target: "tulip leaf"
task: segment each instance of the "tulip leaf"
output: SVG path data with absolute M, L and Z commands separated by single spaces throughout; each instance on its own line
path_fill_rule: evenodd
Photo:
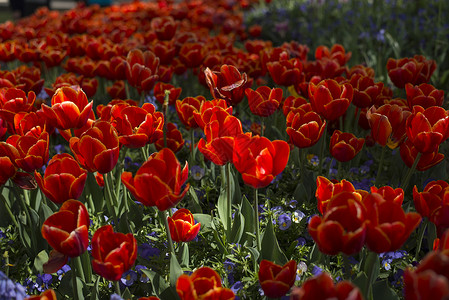
M 180 299 L 179 296 L 176 291 L 175 287 L 167 287 L 160 295 L 159 293 L 159 298 L 162 300 L 175 300 Z
M 95 212 L 99 212 L 103 211 L 103 207 L 105 202 L 103 192 L 96 181 L 95 177 L 94 177 L 93 173 L 89 172 L 88 172 L 87 176 L 86 185 L 87 189 L 83 192 L 90 194 L 93 200 Z
M 250 203 L 246 197 L 247 196 L 243 196 L 242 199 L 242 206 L 241 208 L 242 214 L 245 220 L 244 229 L 244 233 L 242 237 L 241 243 L 243 244 L 243 243 L 247 242 L 250 246 L 254 240 L 250 234 L 251 233 L 255 232 L 254 219 L 254 211 Z
M 99 298 L 98 290 L 100 278 L 100 276 L 98 276 L 92 288 L 91 289 L 90 300 L 98 300 Z
M 238 179 L 239 173 L 234 170 L 234 168 L 231 168 L 231 177 L 233 189 L 234 190 L 233 195 L 233 203 L 237 203 L 235 202 L 239 200 L 237 199 L 242 199 L 240 185 L 237 183 L 239 182 Z M 239 203 L 238 203 L 236 204 L 241 204 Z
M 385 278 L 385 280 L 378 281 L 373 284 L 373 299 L 394 300 L 398 300 L 399 298 L 398 296 L 388 284 L 388 282 Z
M 48 261 L 48 255 L 46 251 L 44 250 L 40 251 L 34 260 L 34 267 L 38 273 L 44 273 L 43 269 L 43 265 Z
M 200 212 L 202 211 L 199 200 L 194 187 L 192 186 L 190 186 L 188 193 L 190 197 L 189 197 L 191 205 L 191 209 L 190 209 L 192 213 L 195 212 Z
M 212 218 L 210 215 L 204 214 L 197 213 L 193 214 L 194 218 L 197 222 L 201 223 L 201 231 L 207 230 L 211 230 L 211 226 Z
M 181 246 L 181 264 L 186 267 L 189 267 L 189 257 L 190 259 L 188 243 L 183 242 Z
M 47 205 L 43 203 L 40 206 L 40 210 L 39 210 L 41 218 L 44 220 L 45 220 L 51 215 L 54 213 L 51 208 Z
M 141 272 L 145 274 L 149 279 L 153 287 L 153 291 L 159 296 L 162 292 L 168 288 L 169 288 L 169 286 L 168 282 L 155 272 L 149 269 L 141 269 Z
M 183 273 L 182 269 L 179 263 L 175 254 L 173 253 L 171 253 L 170 262 L 170 272 L 169 277 L 170 281 L 170 285 L 174 287 L 176 286 L 176 283 L 179 276 L 183 274 Z
M 280 248 L 275 234 L 271 217 L 270 217 L 262 239 L 261 246 L 261 259 L 266 259 L 281 265 L 285 264 L 287 262 L 287 258 Z
M 220 194 L 217 202 L 217 206 L 219 218 L 224 228 L 227 228 L 227 220 L 226 215 L 227 203 L 227 199 L 226 188 L 221 188 L 220 190 Z
M 356 277 L 356 278 L 352 280 L 352 283 L 356 285 L 360 290 L 363 295 L 366 295 L 367 293 L 367 285 L 368 279 L 367 275 L 363 272 L 359 272 Z
M 245 219 L 241 212 L 241 208 L 235 213 L 234 218 L 234 220 L 231 232 L 231 239 L 230 239 L 232 243 L 240 243 L 240 241 L 244 232 L 245 220 Z
M 123 292 L 121 296 L 124 299 L 132 299 L 133 297 L 132 293 L 130 292 L 128 288 L 126 288 Z

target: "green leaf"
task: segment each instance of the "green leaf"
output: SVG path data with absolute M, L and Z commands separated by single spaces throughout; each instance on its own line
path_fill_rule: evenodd
M 399 298 L 392 288 L 389 287 L 388 282 L 387 280 L 382 280 L 374 283 L 373 288 L 373 298 L 375 299 L 390 300 L 398 300 Z
M 88 193 L 92 196 L 93 202 L 95 207 L 91 209 L 95 209 L 94 213 L 103 211 L 104 203 L 105 203 L 104 198 L 103 190 L 100 188 L 95 179 L 95 177 L 92 172 L 88 172 L 87 176 L 86 185 L 87 189 L 85 189 L 84 193 Z
M 379 274 L 380 270 L 380 263 L 378 254 L 374 252 L 370 251 L 369 252 L 364 263 L 364 271 L 368 278 L 371 278 L 370 283 L 370 285 L 374 283 L 376 280 Z
M 200 212 L 202 211 L 199 200 L 194 187 L 192 186 L 191 185 L 188 191 L 189 198 L 190 200 L 192 214 L 194 212 Z
M 127 287 L 123 292 L 121 296 L 124 299 L 133 299 L 133 295 L 129 290 Z
M 34 262 L 34 267 L 38 273 L 44 273 L 43 270 L 43 264 L 47 262 L 48 260 L 48 255 L 46 251 L 44 250 L 40 252 L 39 252 L 37 256 L 35 257 Z
M 227 204 L 227 197 L 226 188 L 221 188 L 220 190 L 220 194 L 218 198 L 217 205 L 218 215 L 220 220 L 223 225 L 224 228 L 227 228 L 227 220 L 226 216 Z
M 240 243 L 240 241 L 244 232 L 245 219 L 242 214 L 240 209 L 235 213 L 234 218 L 234 220 L 233 225 L 231 231 L 231 239 L 230 239 L 232 243 Z
M 186 267 L 189 267 L 189 257 L 190 259 L 188 243 L 183 242 L 181 246 L 182 251 L 181 256 L 181 264 Z
M 243 196 L 242 199 L 242 206 L 241 208 L 242 214 L 245 220 L 244 229 L 244 233 L 242 237 L 241 243 L 244 244 L 246 241 L 248 245 L 252 245 L 252 243 L 255 239 L 250 235 L 251 233 L 255 232 L 254 216 L 254 212 L 253 208 L 250 203 L 246 197 L 247 196 Z
M 149 279 L 153 287 L 154 292 L 159 296 L 162 292 L 169 288 L 169 283 L 158 274 L 155 272 L 151 270 L 147 269 L 141 269 L 142 273 L 146 275 Z
M 162 300 L 175 300 L 180 299 L 179 296 L 176 291 L 175 287 L 167 287 L 160 295 L 159 293 L 159 298 Z
M 176 282 L 179 276 L 183 274 L 182 268 L 181 267 L 175 255 L 172 252 L 170 259 L 170 275 L 169 273 L 170 285 L 172 286 L 176 286 Z
M 212 217 L 211 216 L 206 214 L 202 214 L 196 213 L 197 214 L 193 214 L 194 218 L 197 222 L 201 223 L 201 230 L 206 230 L 206 229 L 210 230 L 211 228 Z
M 368 278 L 366 274 L 363 272 L 359 272 L 354 280 L 352 280 L 352 283 L 356 285 L 360 290 L 363 295 L 366 295 L 367 293 L 366 289 L 367 285 Z
M 280 248 L 275 234 L 273 226 L 271 217 L 270 217 L 265 231 L 263 235 L 261 246 L 261 259 L 269 260 L 278 264 L 283 265 L 287 262 L 287 258 Z
M 100 276 L 98 276 L 96 280 L 94 286 L 93 284 L 93 288 L 91 288 L 90 300 L 98 300 L 99 298 L 98 288 L 99 286 Z

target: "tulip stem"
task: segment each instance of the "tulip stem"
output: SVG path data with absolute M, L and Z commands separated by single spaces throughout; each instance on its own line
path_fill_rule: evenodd
M 0 193 L 0 198 L 3 200 L 5 208 L 6 208 L 7 212 L 11 219 L 14 224 L 15 228 L 19 228 L 19 226 L 14 215 L 13 214 L 7 201 L 4 196 Z
M 227 207 L 226 211 L 227 225 L 226 232 L 227 230 L 227 241 L 229 242 L 231 241 L 232 221 L 232 212 L 231 214 L 232 208 L 232 204 L 231 187 L 230 178 L 231 168 L 231 164 L 228 162 L 226 165 L 226 179 L 227 199 Z
M 169 90 L 165 90 L 165 96 L 163 106 L 163 113 L 164 121 L 163 132 L 164 148 L 168 147 L 167 146 L 167 113 L 169 102 L 169 98 L 170 92 Z
M 78 293 L 78 288 L 77 273 L 76 269 L 77 269 L 75 260 L 73 257 L 71 261 L 72 279 L 72 283 L 73 297 L 75 300 L 80 300 L 80 296 Z
M 256 246 L 258 251 L 261 252 L 261 248 L 260 231 L 259 219 L 258 206 L 258 189 L 254 188 L 254 213 L 255 217 L 256 235 Z
M 74 264 L 76 264 L 76 267 L 77 275 L 79 275 L 80 279 L 85 282 L 85 277 L 83 267 L 81 261 L 80 256 L 76 256 L 78 257 L 71 258 L 74 260 Z
M 403 182 L 402 187 L 403 191 L 405 192 L 408 186 L 410 180 L 418 164 L 422 154 L 423 153 L 419 152 L 418 153 L 411 168 L 409 170 Z
M 379 185 L 380 179 L 380 175 L 383 167 L 384 159 L 386 150 L 386 146 L 384 146 L 383 148 L 382 146 L 381 157 L 379 163 L 376 177 L 374 186 L 375 185 L 377 188 Z
M 169 247 L 170 253 L 171 255 L 175 255 L 174 247 L 172 238 L 171 237 L 168 221 L 168 213 L 166 209 L 165 211 L 161 212 L 160 211 L 160 216 L 163 220 L 164 221 L 167 238 L 169 243 Z
M 115 289 L 117 294 L 121 297 L 121 292 L 120 287 L 118 279 L 117 281 L 114 281 Z
M 427 221 L 423 219 L 423 220 L 419 228 L 418 234 L 418 238 L 417 243 L 415 254 L 415 259 L 418 260 L 424 235 L 424 234 L 426 230 L 427 225 Z
M 320 152 L 319 163 L 318 174 L 321 175 L 322 173 L 322 169 L 324 157 L 324 150 L 326 142 L 327 129 L 327 125 L 326 123 L 323 134 L 321 138 L 321 145 Z
M 104 175 L 104 179 L 106 195 L 105 194 L 107 208 L 109 212 L 112 216 L 113 217 L 116 228 L 118 228 L 118 220 L 115 209 L 113 203 L 111 190 L 112 188 L 110 180 L 109 182 L 110 178 L 108 177 L 112 177 L 112 172 L 105 174 Z

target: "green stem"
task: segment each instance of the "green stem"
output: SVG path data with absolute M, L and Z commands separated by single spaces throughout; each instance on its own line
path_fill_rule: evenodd
M 347 280 L 351 280 L 351 272 L 352 268 L 349 260 L 349 256 L 345 254 L 342 254 L 343 258 L 344 268 L 345 269 L 344 276 Z
M 114 220 L 115 224 L 115 227 L 118 228 L 118 220 L 117 216 L 113 202 L 111 190 L 112 190 L 112 188 L 109 177 L 112 177 L 112 172 L 108 172 L 110 173 L 104 174 L 104 180 L 105 186 L 104 188 L 106 193 L 105 194 L 107 208 L 109 212 L 112 216 Z
M 226 230 L 227 236 L 227 240 L 229 243 L 231 239 L 232 223 L 232 212 L 231 214 L 232 208 L 232 201 L 231 188 L 230 179 L 231 167 L 231 163 L 228 162 L 226 165 L 226 182 L 227 202 L 226 210 L 227 226 Z
M 322 173 L 322 168 L 324 157 L 324 151 L 326 143 L 327 128 L 327 124 L 326 123 L 324 130 L 323 135 L 321 138 L 321 145 L 320 152 L 319 163 L 318 174 L 321 175 Z
M 116 293 L 117 294 L 121 297 L 121 292 L 120 288 L 119 281 L 114 281 L 114 282 Z
M 7 201 L 1 193 L 0 194 L 0 198 L 3 199 L 4 205 L 9 216 L 10 216 L 11 220 L 14 224 L 15 228 L 19 228 L 19 226 L 17 222 L 15 217 L 12 212 Z
M 72 259 L 71 263 L 72 277 L 72 282 L 73 298 L 76 300 L 80 300 L 80 298 L 78 294 L 78 284 L 77 277 L 76 264 L 74 260 Z
M 373 298 L 373 292 L 372 288 L 374 281 L 378 278 L 374 278 L 376 263 L 377 261 L 378 263 L 378 255 L 374 253 L 370 253 L 368 250 L 367 255 L 367 256 L 374 255 L 376 255 L 376 259 L 371 259 L 369 260 L 370 264 L 368 267 L 365 267 L 365 270 L 369 270 L 367 276 L 368 274 L 368 280 L 366 281 L 365 290 L 367 294 L 365 295 L 365 299 L 368 300 L 372 300 Z
M 254 212 L 255 218 L 256 236 L 256 246 L 259 253 L 261 252 L 261 248 L 260 229 L 259 221 L 258 204 L 258 189 L 254 188 Z
M 165 225 L 165 228 L 167 237 L 169 244 L 170 255 L 175 255 L 174 247 L 169 228 L 168 221 L 168 213 L 166 209 L 165 211 L 161 212 L 160 213 L 160 218 L 162 218 Z
M 169 90 L 165 90 L 165 97 L 163 105 L 163 113 L 164 121 L 163 132 L 164 146 L 166 149 L 167 145 L 167 122 L 168 124 L 167 114 L 169 102 L 169 98 L 170 92 Z
M 71 258 L 74 260 L 74 264 L 76 264 L 76 268 L 77 274 L 83 282 L 87 282 L 86 281 L 83 268 L 81 261 L 81 259 L 79 255 L 78 257 Z
M 418 153 L 411 168 L 409 170 L 403 182 L 402 186 L 401 186 L 404 191 L 405 192 L 408 186 L 410 180 L 416 168 L 417 164 L 418 164 L 422 154 L 423 153 L 419 152 Z
M 32 240 L 32 242 L 31 246 L 34 250 L 36 246 L 37 247 L 36 235 L 32 232 L 34 230 L 35 226 L 34 222 L 32 220 L 29 209 L 30 209 L 28 205 L 27 204 L 25 199 L 19 196 L 21 205 L 26 215 L 27 223 L 27 225 L 30 230 L 31 242 Z M 24 191 L 24 197 L 27 193 L 27 191 L 26 190 L 22 190 Z
M 375 186 L 378 187 L 379 187 L 379 184 L 381 176 L 380 175 L 383 168 L 384 159 L 386 150 L 386 146 L 384 146 L 383 148 L 382 146 L 381 157 L 379 163 L 379 164 L 375 181 Z
M 423 239 L 424 235 L 427 225 L 427 220 L 423 219 L 421 226 L 419 227 L 418 236 L 417 245 L 415 253 L 415 259 L 418 260 L 419 256 L 419 252 L 420 252 Z

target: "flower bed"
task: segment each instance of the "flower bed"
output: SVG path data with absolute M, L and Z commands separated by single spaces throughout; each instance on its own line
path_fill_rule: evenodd
M 428 293 L 447 295 L 449 279 L 445 270 L 449 251 L 446 214 L 449 201 L 448 164 L 449 110 L 441 85 L 446 82 L 435 53 L 412 48 L 409 55 L 376 54 L 376 62 L 351 53 L 352 49 L 336 40 L 333 45 L 305 45 L 302 40 L 259 39 L 270 30 L 253 23 L 256 12 L 278 8 L 278 2 L 181 1 L 135 2 L 106 7 L 80 6 L 65 13 L 41 9 L 27 19 L 0 24 L 2 75 L 0 82 L 0 247 L 2 254 L 0 294 L 23 299 L 25 294 L 56 299 L 260 299 L 264 298 L 319 299 L 329 297 L 364 299 L 408 299 Z M 305 9 L 328 9 L 334 2 L 321 5 L 312 4 Z

